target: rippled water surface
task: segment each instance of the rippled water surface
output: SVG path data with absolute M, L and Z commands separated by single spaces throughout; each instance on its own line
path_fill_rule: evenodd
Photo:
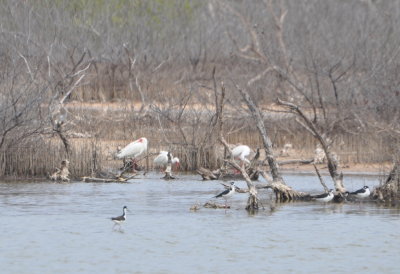
M 128 183 L 90 183 L 74 182 L 69 184 L 45 182 L 0 182 L 1 225 L 0 230 L 0 259 L 1 273 L 289 273 L 400 273 L 400 214 L 398 210 L 379 207 L 368 203 L 357 203 L 337 205 L 331 204 L 324 205 L 312 202 L 277 205 L 275 211 L 271 212 L 265 199 L 266 209 L 253 216 L 244 211 L 247 194 L 236 194 L 228 203 L 233 207 L 229 210 L 204 208 L 192 213 L 189 208 L 196 203 L 203 204 L 224 188 L 216 181 L 201 181 L 198 176 L 179 176 L 178 180 L 168 182 L 158 179 L 161 174 L 150 174 L 143 178 L 132 180 Z M 319 193 L 322 188 L 315 176 L 285 175 L 286 182 L 298 190 Z M 378 184 L 378 179 L 373 177 L 352 177 L 346 176 L 346 187 L 351 190 L 367 185 L 371 187 Z M 115 229 L 109 217 L 120 215 L 125 204 L 130 210 L 121 230 Z M 260 195 L 266 199 L 269 195 L 267 191 L 261 191 Z M 240 188 L 245 186 L 245 182 L 235 182 Z

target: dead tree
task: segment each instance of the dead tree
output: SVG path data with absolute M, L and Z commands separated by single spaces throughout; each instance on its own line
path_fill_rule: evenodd
M 317 139 L 325 153 L 327 161 L 329 173 L 332 178 L 333 179 L 336 191 L 345 194 L 346 190 L 343 184 L 343 173 L 339 173 L 338 168 L 338 161 L 336 155 L 332 152 L 331 147 L 331 143 L 325 135 L 318 129 L 316 125 L 303 111 L 300 107 L 292 103 L 284 101 L 278 99 L 277 102 L 280 105 L 287 107 L 290 111 L 292 113 L 302 120 L 296 120 L 301 125 Z
M 58 90 L 58 91 L 51 100 L 49 104 L 49 119 L 51 123 L 53 128 L 53 132 L 57 134 L 64 146 L 65 151 L 68 157 L 70 154 L 70 145 L 67 136 L 65 127 L 67 123 L 67 111 L 64 104 L 71 95 L 73 91 L 77 89 L 82 81 L 86 75 L 86 71 L 91 67 L 91 61 L 89 61 L 85 64 L 84 59 L 85 61 L 86 52 L 83 52 L 78 59 L 78 61 L 74 61 L 74 53 L 71 54 L 70 58 L 72 61 L 72 68 L 64 75 L 62 75 L 62 79 L 57 82 L 53 90 Z M 87 65 L 84 68 L 83 65 Z
M 217 86 L 214 73 L 213 72 L 214 87 L 215 97 L 216 113 L 218 128 L 219 136 L 218 140 L 224 145 L 225 149 L 229 152 L 230 158 L 225 161 L 230 165 L 240 171 L 247 184 L 249 192 L 249 196 L 247 201 L 246 210 L 252 212 L 253 212 L 259 209 L 259 205 L 258 192 L 255 186 L 252 182 L 249 176 L 246 171 L 245 167 L 238 164 L 234 161 L 231 150 L 223 135 L 223 111 L 225 92 L 225 87 L 223 83 L 221 85 L 221 90 L 220 94 L 218 93 Z
M 245 101 L 250 112 L 253 118 L 256 122 L 256 125 L 260 135 L 262 138 L 267 160 L 270 167 L 270 171 L 272 176 L 273 181 L 269 184 L 268 188 L 270 188 L 274 191 L 277 201 L 288 201 L 302 199 L 304 196 L 304 194 L 296 191 L 286 185 L 280 173 L 278 164 L 273 155 L 272 142 L 268 135 L 264 125 L 264 123 L 260 109 L 258 107 L 251 98 L 247 92 L 247 91 L 241 88 L 236 84 L 236 88 L 242 96 Z

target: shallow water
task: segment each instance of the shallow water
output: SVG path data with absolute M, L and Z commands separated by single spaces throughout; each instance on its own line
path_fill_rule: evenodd
M 149 174 L 145 178 L 132 180 L 128 183 L 100 183 L 4 182 L 0 183 L 1 224 L 0 229 L 0 264 L 2 273 L 286 273 L 349 273 L 353 272 L 374 273 L 399 273 L 400 269 L 400 214 L 398 210 L 379 207 L 369 203 L 335 204 L 321 204 L 312 202 L 277 205 L 275 211 L 271 212 L 265 199 L 263 203 L 267 209 L 251 216 L 244 210 L 247 194 L 236 194 L 229 202 L 231 209 L 203 209 L 192 213 L 189 208 L 196 203 L 202 204 L 224 189 L 217 181 L 201 181 L 199 176 L 179 176 L 178 180 L 165 182 L 159 174 Z M 316 176 L 298 175 L 285 175 L 286 182 L 297 190 L 320 193 L 322 189 Z M 350 191 L 366 185 L 372 187 L 378 184 L 378 179 L 374 177 L 346 176 L 346 186 Z M 109 217 L 120 215 L 125 204 L 130 210 L 121 230 L 115 229 Z M 266 190 L 259 193 L 266 198 L 269 194 Z M 236 182 L 237 186 L 244 187 L 245 182 Z M 324 178 L 327 184 L 332 185 L 328 178 Z

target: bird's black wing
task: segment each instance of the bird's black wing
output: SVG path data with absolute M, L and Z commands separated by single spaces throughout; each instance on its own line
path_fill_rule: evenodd
M 124 221 L 125 219 L 125 217 L 123 216 L 119 216 L 117 217 L 112 217 L 111 220 L 112 220 L 115 221 L 113 220 L 118 221 Z
M 310 197 L 315 198 L 324 198 L 328 196 L 328 193 L 325 193 L 317 195 L 313 195 Z
M 350 194 L 355 195 L 360 194 L 365 192 L 365 189 L 363 188 L 361 189 L 360 189 L 356 191 L 350 193 Z
M 224 195 L 228 194 L 230 190 L 228 189 L 225 190 L 219 194 L 214 197 L 217 198 L 224 196 L 222 195 Z

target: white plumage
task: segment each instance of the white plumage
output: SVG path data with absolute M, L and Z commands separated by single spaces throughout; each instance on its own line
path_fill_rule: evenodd
M 166 151 L 160 151 L 159 155 L 153 160 L 155 167 L 159 167 L 164 168 L 167 166 L 168 162 L 168 152 Z M 175 157 L 171 154 L 171 164 L 177 166 L 175 167 L 179 167 L 180 163 L 179 158 Z
M 120 150 L 117 154 L 116 157 L 121 159 L 124 158 L 136 158 L 147 151 L 147 148 L 148 142 L 146 138 L 143 137 L 129 144 L 125 147 Z
M 238 145 L 240 146 L 236 146 L 232 151 L 232 155 L 234 159 L 239 159 L 243 162 L 241 163 L 245 162 L 249 164 L 250 164 L 250 161 L 245 157 L 248 157 L 250 154 L 250 148 L 246 145 Z

